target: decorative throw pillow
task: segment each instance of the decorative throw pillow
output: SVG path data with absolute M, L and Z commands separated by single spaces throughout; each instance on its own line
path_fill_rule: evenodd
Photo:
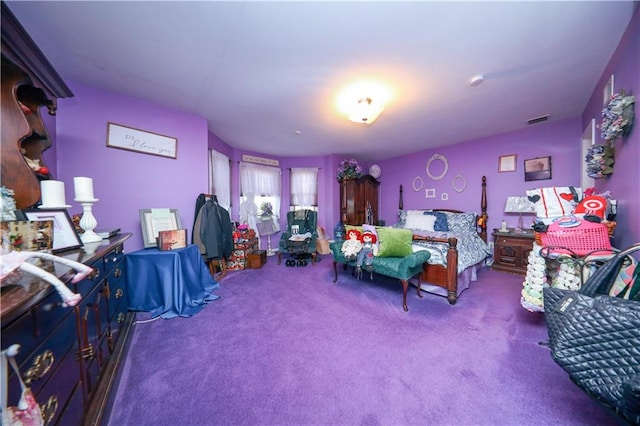
M 346 225 L 344 225 L 345 231 L 345 236 L 346 236 L 349 230 L 354 229 L 358 231 L 361 234 L 363 230 L 362 226 Z
M 407 212 L 406 210 L 399 210 L 399 220 L 397 224 L 394 227 L 404 228 L 405 227 Z
M 430 212 L 426 212 L 423 214 L 428 215 L 432 215 L 436 217 L 436 220 L 434 225 L 434 229 L 435 231 L 444 232 L 448 232 L 449 230 L 446 213 L 442 212 L 436 212 L 432 211 Z
M 428 231 L 433 232 L 436 219 L 436 217 L 432 215 L 418 214 L 411 215 L 409 213 L 406 218 L 405 228 L 419 230 Z
M 386 227 L 378 227 L 377 231 L 379 239 L 379 257 L 403 257 L 412 253 L 412 233 L 410 229 L 406 229 Z
M 533 203 L 538 218 L 552 218 L 565 216 L 572 213 L 576 204 L 582 199 L 582 189 L 570 186 L 567 187 L 552 187 L 538 188 L 526 191 L 528 199 Z
M 449 231 L 455 233 L 476 233 L 476 212 L 454 213 L 447 212 L 447 222 Z

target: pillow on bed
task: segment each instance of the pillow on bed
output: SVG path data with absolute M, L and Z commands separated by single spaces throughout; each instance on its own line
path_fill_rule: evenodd
M 413 229 L 434 232 L 434 226 L 437 218 L 433 215 L 427 214 L 407 214 L 405 224 L 405 228 L 409 229 Z
M 458 213 L 454 213 L 446 212 L 449 231 L 455 233 L 476 233 L 476 214 L 473 212 Z
M 379 239 L 379 257 L 403 257 L 412 254 L 412 233 L 410 229 L 406 229 L 387 227 L 377 227 L 377 231 Z
M 423 214 L 428 215 L 432 215 L 436 217 L 434 228 L 435 231 L 444 232 L 448 232 L 449 230 L 446 213 L 442 212 L 432 211 L 430 212 L 426 212 Z

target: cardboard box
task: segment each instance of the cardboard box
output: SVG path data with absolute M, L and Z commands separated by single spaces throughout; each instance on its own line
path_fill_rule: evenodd
M 247 268 L 252 269 L 258 269 L 262 267 L 266 262 L 266 250 L 259 250 L 254 252 L 247 255 Z
M 316 251 L 319 253 L 317 254 L 326 255 L 331 253 L 329 246 L 329 241 L 325 238 L 318 238 L 316 241 Z

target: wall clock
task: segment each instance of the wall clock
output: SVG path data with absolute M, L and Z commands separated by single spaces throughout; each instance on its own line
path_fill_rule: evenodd
M 373 177 L 377 179 L 381 176 L 381 169 L 379 165 L 375 164 L 374 164 L 369 167 L 369 174 Z

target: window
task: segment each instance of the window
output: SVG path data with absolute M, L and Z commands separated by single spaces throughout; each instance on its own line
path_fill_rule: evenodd
M 240 218 L 240 223 L 247 223 L 253 229 L 257 229 L 257 217 L 263 213 L 261 206 L 265 203 L 270 203 L 272 208 L 273 216 L 273 220 L 277 222 L 280 210 L 281 194 L 281 171 L 279 168 L 256 164 L 242 162 L 240 165 L 240 187 L 241 191 Z
M 291 168 L 290 185 L 290 210 L 305 209 L 309 209 L 317 211 L 317 190 L 318 186 L 317 182 L 318 168 Z
M 219 205 L 228 210 L 230 209 L 231 203 L 231 173 L 230 160 L 227 156 L 212 149 L 209 149 L 209 193 L 217 197 Z

